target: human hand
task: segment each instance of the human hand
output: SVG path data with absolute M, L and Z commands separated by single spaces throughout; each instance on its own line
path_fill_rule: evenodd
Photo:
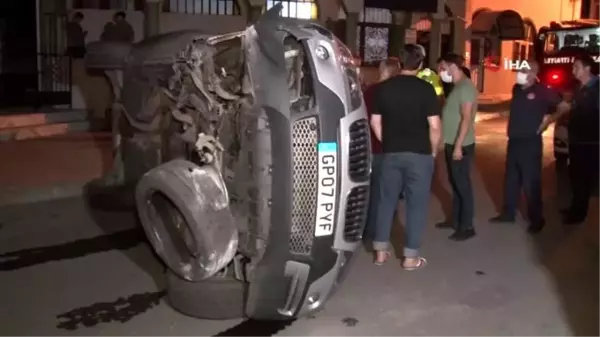
M 459 146 L 455 147 L 452 156 L 453 160 L 461 160 L 463 157 L 463 152 L 462 147 L 457 147 Z
M 537 134 L 540 135 L 544 133 L 547 129 L 550 123 L 548 120 L 544 119 L 541 123 L 537 131 Z
M 557 109 L 559 111 L 569 111 L 571 108 L 571 103 L 563 100 L 558 104 Z

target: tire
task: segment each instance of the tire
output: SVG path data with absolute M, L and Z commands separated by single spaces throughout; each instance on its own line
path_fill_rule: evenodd
M 188 161 L 178 159 L 163 164 L 151 170 L 142 177 L 136 188 L 136 203 L 141 223 L 155 251 L 172 271 L 180 277 L 190 281 L 199 281 L 207 279 L 226 266 L 233 258 L 236 252 L 238 243 L 238 232 L 234 218 L 229 208 L 229 197 L 220 173 L 212 166 L 200 167 Z
M 231 277 L 213 277 L 203 281 L 197 282 L 190 282 L 179 277 L 170 270 L 167 270 L 166 274 L 167 292 L 167 303 L 175 310 L 187 316 L 203 319 L 219 320 L 234 319 L 244 317 L 246 288 L 246 283 L 240 281 Z

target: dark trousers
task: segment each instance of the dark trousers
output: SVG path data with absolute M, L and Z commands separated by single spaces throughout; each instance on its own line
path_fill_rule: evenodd
M 474 212 L 474 200 L 471 179 L 471 168 L 474 158 L 475 144 L 468 145 L 463 147 L 463 157 L 459 160 L 454 160 L 452 155 L 454 150 L 454 145 L 445 144 L 445 157 L 448 175 L 453 194 L 452 203 L 452 215 L 450 221 L 456 230 L 465 230 L 473 228 Z
M 379 196 L 377 204 L 375 235 L 372 247 L 377 250 L 387 250 L 394 216 L 398 203 L 398 197 L 401 191 L 404 191 L 406 206 L 404 257 L 413 257 L 418 256 L 418 251 L 427 220 L 434 160 L 432 155 L 403 152 L 401 153 L 384 153 L 382 163 L 379 184 Z
M 539 224 L 543 219 L 542 194 L 541 180 L 542 172 L 543 143 L 541 137 L 532 137 L 530 138 L 509 138 L 507 150 L 505 179 L 504 184 L 504 201 L 503 214 L 513 218 L 515 217 L 519 202 L 521 189 L 523 189 L 527 202 L 527 210 L 530 223 Z
M 569 144 L 569 170 L 570 182 L 572 190 L 572 197 L 569 212 L 569 216 L 577 220 L 584 220 L 587 215 L 590 197 L 592 193 L 598 186 L 599 158 L 599 153 L 600 149 L 598 144 L 575 144 Z

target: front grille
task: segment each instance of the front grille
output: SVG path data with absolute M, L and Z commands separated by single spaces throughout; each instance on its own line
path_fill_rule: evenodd
M 317 170 L 318 166 L 318 155 L 317 150 L 318 136 L 317 117 L 310 117 L 295 122 L 292 131 L 293 198 L 292 207 L 292 223 L 290 241 L 290 251 L 295 254 L 301 254 L 305 255 L 310 254 L 313 242 L 313 237 L 316 214 L 316 209 L 318 174 Z
M 364 181 L 368 180 L 370 172 L 370 160 L 369 135 L 370 137 L 369 125 L 366 119 L 361 119 L 351 124 L 349 131 L 349 171 L 348 173 L 350 178 L 355 181 Z
M 369 186 L 358 186 L 351 190 L 347 198 L 347 202 L 345 214 L 344 239 L 349 242 L 355 242 L 361 240 L 363 230 L 367 215 L 369 190 Z

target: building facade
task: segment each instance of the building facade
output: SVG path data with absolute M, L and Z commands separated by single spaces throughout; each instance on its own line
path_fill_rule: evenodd
M 466 17 L 468 18 L 467 25 L 470 38 L 466 40 L 467 59 L 471 65 L 475 82 L 480 80 L 480 88 L 482 92 L 492 95 L 508 95 L 515 81 L 515 75 L 514 71 L 503 69 L 503 59 L 516 60 L 525 60 L 534 57 L 534 42 L 541 27 L 547 26 L 553 21 L 557 22 L 575 20 L 583 18 L 598 19 L 598 0 L 558 0 L 532 1 L 505 0 L 501 1 L 487 0 L 468 0 Z M 523 33 L 515 32 L 515 26 L 523 25 Z M 477 67 L 482 59 L 486 67 Z M 503 31 L 507 31 L 508 36 L 501 36 Z M 483 68 L 484 75 L 480 75 Z

